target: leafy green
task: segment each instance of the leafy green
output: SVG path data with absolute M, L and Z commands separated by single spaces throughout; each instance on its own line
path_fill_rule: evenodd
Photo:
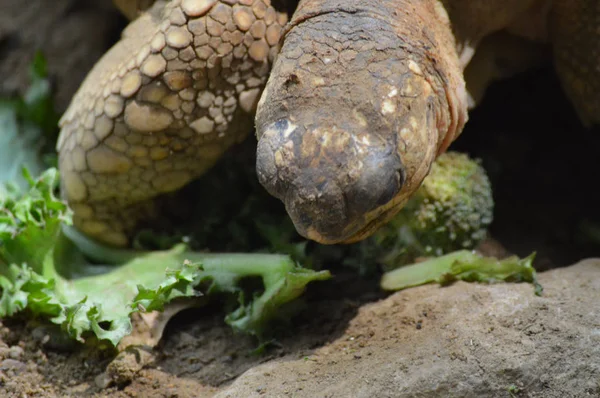
M 8 185 L 5 192 L 0 192 L 0 262 L 11 263 L 21 263 L 26 259 L 33 264 L 30 265 L 41 269 L 45 254 L 54 244 L 54 239 L 58 236 L 61 222 L 71 223 L 71 213 L 66 204 L 56 197 L 55 192 L 59 183 L 58 170 L 51 168 L 42 173 L 40 177 L 35 180 L 25 168 L 22 174 L 23 178 L 30 187 L 25 193 L 16 185 Z
M 151 251 L 123 251 L 105 248 L 76 233 L 71 226 L 71 213 L 66 204 L 56 197 L 59 181 L 57 170 L 49 167 L 48 158 L 55 157 L 54 148 L 58 130 L 58 116 L 54 111 L 45 60 L 39 52 L 30 68 L 30 87 L 22 97 L 0 99 L 0 237 L 0 317 L 11 316 L 24 311 L 36 316 L 45 317 L 58 324 L 73 338 L 83 341 L 90 337 L 116 344 L 131 331 L 130 316 L 132 312 L 160 310 L 169 302 L 178 298 L 228 294 L 238 305 L 225 319 L 235 330 L 259 336 L 263 335 L 268 321 L 276 316 L 279 307 L 301 295 L 308 282 L 330 278 L 328 271 L 318 272 L 299 267 L 288 255 L 251 253 L 229 254 L 205 254 L 188 251 L 185 245 L 174 245 L 181 237 L 176 234 L 149 236 L 161 250 Z M 235 218 L 235 202 L 212 213 L 208 203 L 198 202 L 197 211 L 210 216 L 195 225 L 209 225 L 203 232 L 198 246 L 214 246 L 216 237 L 222 243 L 233 233 L 235 242 L 225 245 L 224 249 L 255 249 L 253 232 L 244 230 L 252 222 L 255 200 L 251 199 L 241 210 L 242 216 Z M 245 278 L 260 277 L 263 291 L 250 292 L 243 288 Z M 218 176 L 208 182 L 227 191 L 232 186 Z M 232 174 L 230 168 L 228 179 L 247 179 L 247 173 Z M 227 224 L 228 230 L 215 234 L 212 228 Z M 178 227 L 180 221 L 174 218 L 174 226 Z M 31 174 L 40 175 L 36 180 Z
M 49 166 L 50 159 L 44 155 L 56 140 L 58 116 L 54 109 L 48 77 L 46 63 L 41 53 L 37 53 L 30 68 L 30 85 L 23 97 L 0 98 L 0 183 L 5 182 L 15 183 L 23 188 L 27 188 L 27 182 L 21 178 L 20 171 L 22 167 L 27 167 L 34 175 L 38 175 Z M 0 184 L 0 191 L 5 188 Z
M 31 84 L 24 96 L 18 103 L 18 114 L 21 119 L 31 121 L 40 128 L 49 142 L 53 144 L 57 137 L 59 116 L 54 109 L 51 86 L 48 77 L 48 73 L 46 60 L 41 52 L 37 52 L 30 67 L 29 73 Z
M 534 286 L 536 295 L 542 295 L 543 287 L 538 283 L 536 272 L 532 264 L 535 257 L 534 253 L 523 259 L 513 256 L 500 260 L 492 257 L 488 257 L 466 250 L 462 250 L 414 264 L 407 265 L 384 274 L 381 280 L 381 287 L 385 290 L 400 290 L 429 283 L 438 283 L 445 285 L 460 280 L 472 282 L 491 283 L 502 281 L 513 282 L 531 282 Z
M 37 316 L 45 317 L 57 324 L 74 339 L 84 341 L 91 336 L 114 345 L 131 332 L 130 314 L 137 311 L 161 310 L 166 304 L 177 298 L 219 294 L 230 294 L 238 300 L 240 306 L 224 318 L 234 329 L 261 337 L 268 322 L 273 319 L 279 307 L 301 295 L 309 282 L 330 278 L 328 271 L 317 272 L 299 267 L 286 255 L 254 253 L 216 254 L 189 252 L 183 243 L 170 249 L 150 252 L 112 251 L 113 262 L 124 261 L 118 266 L 99 266 L 90 263 L 83 254 L 99 258 L 111 258 L 105 254 L 111 251 L 82 236 L 75 237 L 70 226 L 70 210 L 54 195 L 58 182 L 58 172 L 51 168 L 35 180 L 25 171 L 24 176 L 30 187 L 25 193 L 14 186 L 0 197 L 0 317 L 10 316 L 25 310 Z M 241 283 L 247 277 L 260 277 L 264 290 L 255 293 L 248 299 Z

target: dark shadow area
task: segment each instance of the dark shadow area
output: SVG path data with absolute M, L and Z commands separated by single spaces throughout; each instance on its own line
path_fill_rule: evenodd
M 277 358 L 285 357 L 295 359 L 309 356 L 314 349 L 321 347 L 335 340 L 341 336 L 362 305 L 385 296 L 379 289 L 377 280 L 361 278 L 351 269 L 340 269 L 332 280 L 310 285 L 301 299 L 288 309 L 295 314 L 290 321 L 282 321 L 274 323 L 276 337 L 260 346 L 256 339 L 234 333 L 231 328 L 224 323 L 222 307 L 219 303 L 197 309 L 182 311 L 169 322 L 158 350 L 160 354 L 155 364 L 163 370 L 179 377 L 187 377 L 208 385 L 219 386 L 228 383 L 247 370 L 261 363 Z
M 599 161 L 600 131 L 583 127 L 566 97 L 552 68 L 547 67 L 495 84 L 489 89 L 481 106 L 471 113 L 469 122 L 462 135 L 451 148 L 481 158 L 492 181 L 496 200 L 495 220 L 491 228 L 491 235 L 510 251 L 523 256 L 533 251 L 538 251 L 536 267 L 540 270 L 569 265 L 584 258 L 600 255 L 600 243 L 598 231 L 600 227 L 600 191 L 597 185 Z
M 523 256 L 537 251 L 536 269 L 542 270 L 569 265 L 579 260 L 600 254 L 600 193 L 596 185 L 600 136 L 598 129 L 587 129 L 582 125 L 565 95 L 551 66 L 493 84 L 480 106 L 472 112 L 464 132 L 450 148 L 481 159 L 491 179 L 495 198 L 495 218 L 490 230 L 491 236 L 510 252 Z M 245 143 L 232 149 L 218 165 L 206 175 L 177 193 L 164 198 L 161 221 L 153 220 L 154 239 L 160 234 L 172 237 L 161 242 L 142 242 L 149 247 L 168 247 L 183 235 L 191 236 L 190 244 L 197 250 L 228 251 L 246 251 L 249 247 L 273 249 L 265 225 L 283 235 L 280 239 L 295 242 L 303 240 L 295 231 L 280 201 L 270 196 L 257 182 L 254 167 L 255 138 L 250 137 Z M 319 245 L 309 242 L 308 249 L 313 249 Z

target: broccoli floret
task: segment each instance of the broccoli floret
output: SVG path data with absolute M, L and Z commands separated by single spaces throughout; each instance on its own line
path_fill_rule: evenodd
M 487 175 L 480 162 L 469 158 L 465 153 L 449 152 L 440 156 L 433 165 L 431 172 L 415 195 L 397 219 L 393 220 L 392 225 L 396 227 L 407 224 L 419 243 L 425 246 L 426 252 L 438 255 L 463 248 L 472 248 L 486 237 L 488 227 L 492 222 L 494 204 L 491 185 Z
M 377 261 L 388 270 L 415 261 L 418 257 L 437 256 L 459 250 L 473 248 L 486 237 L 488 228 L 492 221 L 494 204 L 491 185 L 486 172 L 478 160 L 471 159 L 468 155 L 455 152 L 447 152 L 438 158 L 419 189 L 395 218 L 376 232 L 371 238 L 360 244 L 361 258 Z

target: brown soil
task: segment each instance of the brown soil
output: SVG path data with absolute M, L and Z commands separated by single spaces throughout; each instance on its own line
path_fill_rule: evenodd
M 123 383 L 104 389 L 104 372 L 114 356 L 83 348 L 72 350 L 58 346 L 47 330 L 32 323 L 26 324 L 18 320 L 5 321 L 0 336 L 0 347 L 4 345 L 7 352 L 18 351 L 8 369 L 4 362 L 0 362 L 0 396 L 13 397 L 60 397 L 65 396 L 88 397 L 195 397 L 210 396 L 212 391 L 229 383 L 249 368 L 278 357 L 301 358 L 310 355 L 312 351 L 340 337 L 361 306 L 383 296 L 377 290 L 377 281 L 362 279 L 352 272 L 337 274 L 333 281 L 311 286 L 301 303 L 311 310 L 301 311 L 291 325 L 284 325 L 276 340 L 259 353 L 256 340 L 245 336 L 235 335 L 223 321 L 223 315 L 217 307 L 183 311 L 171 320 L 159 345 L 148 354 L 135 353 L 121 356 L 110 365 L 108 372 Z M 143 364 L 147 367 L 133 375 Z M 48 341 L 55 347 L 47 347 Z

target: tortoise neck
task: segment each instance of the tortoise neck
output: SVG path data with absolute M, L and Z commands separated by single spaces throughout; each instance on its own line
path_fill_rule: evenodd
M 436 159 L 459 134 L 466 120 L 466 93 L 449 23 L 436 10 L 436 2 L 411 0 L 303 0 L 287 27 L 282 46 L 257 109 L 256 130 L 259 140 L 257 152 L 257 173 L 262 184 L 270 193 L 284 201 L 298 231 L 309 238 L 325 243 L 349 242 L 366 236 L 377 228 L 382 220 L 393 215 L 418 188 Z
M 411 59 L 410 66 L 417 66 L 419 72 L 437 95 L 434 108 L 438 133 L 436 145 L 438 155 L 444 152 L 461 132 L 468 118 L 467 111 L 467 96 L 464 79 L 450 20 L 443 3 L 437 0 L 379 0 L 375 1 L 353 0 L 301 0 L 293 16 L 284 33 L 285 40 L 289 40 L 288 33 L 295 29 L 305 30 L 301 25 L 312 19 L 327 15 L 342 16 L 341 20 L 351 21 L 359 16 L 371 18 L 374 22 L 371 27 L 371 41 L 380 46 L 377 51 L 382 53 L 388 51 L 388 58 L 396 57 L 400 63 Z M 390 26 L 397 38 L 393 44 L 397 49 L 395 54 L 385 47 L 388 43 L 383 38 L 385 28 L 381 26 Z M 344 26 L 331 26 L 331 30 L 336 32 L 341 37 L 352 34 L 353 28 L 348 21 Z M 370 57 L 368 46 L 353 48 Z M 347 42 L 346 47 L 351 48 L 355 43 Z M 324 68 L 334 68 L 334 64 L 327 64 Z M 311 41 L 310 36 L 306 36 L 302 40 Z M 350 63 L 346 63 L 344 67 L 351 67 Z

